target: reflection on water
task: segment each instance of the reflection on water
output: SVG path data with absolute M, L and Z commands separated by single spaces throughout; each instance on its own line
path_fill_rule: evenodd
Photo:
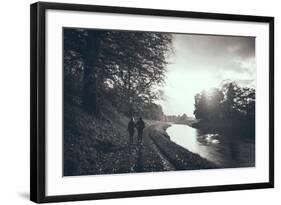
M 224 167 L 246 167 L 255 166 L 255 146 L 254 142 L 247 142 L 243 140 L 238 136 L 231 136 L 230 134 L 227 136 L 223 136 L 216 133 L 204 133 L 199 130 L 186 125 L 181 125 L 175 124 L 167 129 L 167 132 L 173 142 L 185 148 L 194 153 L 196 153 L 205 158 L 215 163 L 219 166 Z

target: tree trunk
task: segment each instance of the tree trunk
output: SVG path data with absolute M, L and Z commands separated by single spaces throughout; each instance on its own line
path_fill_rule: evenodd
M 99 112 L 98 101 L 97 103 L 98 97 L 97 93 L 98 91 L 97 79 L 98 77 L 98 70 L 96 64 L 99 51 L 100 43 L 100 39 L 101 33 L 97 31 L 89 31 L 87 40 L 86 45 L 87 43 L 86 48 L 84 52 L 84 83 L 82 100 L 83 104 L 83 108 L 87 111 L 93 114 L 97 115 Z
M 127 84 L 128 82 L 127 95 L 127 100 L 128 98 L 127 102 L 129 102 L 126 104 L 130 105 L 126 108 L 128 109 L 127 112 L 130 117 L 133 117 L 134 113 L 134 101 L 133 99 L 132 82 L 131 83 L 132 75 L 131 70 L 128 66 L 127 70 L 128 68 L 128 80 Z

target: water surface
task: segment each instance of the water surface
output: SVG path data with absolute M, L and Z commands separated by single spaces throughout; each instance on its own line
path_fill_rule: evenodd
M 255 165 L 255 146 L 254 142 L 245 141 L 241 139 L 241 136 L 232 136 L 231 133 L 227 135 L 223 136 L 217 133 L 204 133 L 199 130 L 186 125 L 173 124 L 172 126 L 167 129 L 167 132 L 173 142 L 185 148 L 194 153 L 198 154 L 202 157 L 217 164 L 218 166 L 225 167 L 249 167 Z

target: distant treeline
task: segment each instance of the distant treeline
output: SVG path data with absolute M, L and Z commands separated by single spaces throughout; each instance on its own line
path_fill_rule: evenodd
M 243 87 L 239 85 L 235 82 L 224 82 L 220 88 L 215 88 L 205 91 L 198 93 L 195 97 L 195 105 L 194 116 L 200 121 L 194 126 L 204 129 L 225 132 L 229 132 L 242 134 L 246 137 L 255 137 L 255 89 L 248 87 Z
M 194 117 L 188 116 L 184 113 L 185 114 L 179 115 L 167 115 L 163 116 L 164 121 L 169 122 L 177 123 L 182 124 L 189 124 L 194 123 L 195 120 Z
M 141 115 L 146 118 L 160 120 L 163 116 L 163 112 L 161 107 L 153 102 L 160 97 L 158 90 L 154 88 L 164 82 L 168 55 L 172 54 L 172 36 L 169 34 L 146 32 L 135 32 L 81 29 L 64 28 L 64 97 L 65 101 L 75 103 L 79 105 L 88 112 L 96 116 L 100 115 L 103 109 L 110 106 L 129 117 L 133 115 Z

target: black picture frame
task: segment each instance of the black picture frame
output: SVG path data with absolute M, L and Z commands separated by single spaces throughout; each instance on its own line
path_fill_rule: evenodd
M 251 189 L 270 188 L 274 188 L 274 17 L 225 14 L 179 11 L 136 8 L 115 7 L 75 4 L 55 3 L 39 2 L 31 5 L 30 10 L 30 63 L 31 67 L 30 74 L 30 158 L 30 200 L 39 203 L 85 200 L 91 200 L 117 198 L 162 195 L 178 194 L 221 191 L 240 190 Z M 269 163 L 268 167 L 269 171 L 269 181 L 261 183 L 238 184 L 238 185 L 231 184 L 227 185 L 184 188 L 175 188 L 152 190 L 129 191 L 119 192 L 97 193 L 67 195 L 51 196 L 46 196 L 46 157 L 45 153 L 46 149 L 46 129 L 45 125 L 46 109 L 46 82 L 45 78 L 46 70 L 45 47 L 46 29 L 46 10 L 49 9 L 71 11 L 99 12 L 106 13 L 114 13 L 157 16 L 203 19 L 225 20 L 234 21 L 261 22 L 269 24 L 269 105 Z

